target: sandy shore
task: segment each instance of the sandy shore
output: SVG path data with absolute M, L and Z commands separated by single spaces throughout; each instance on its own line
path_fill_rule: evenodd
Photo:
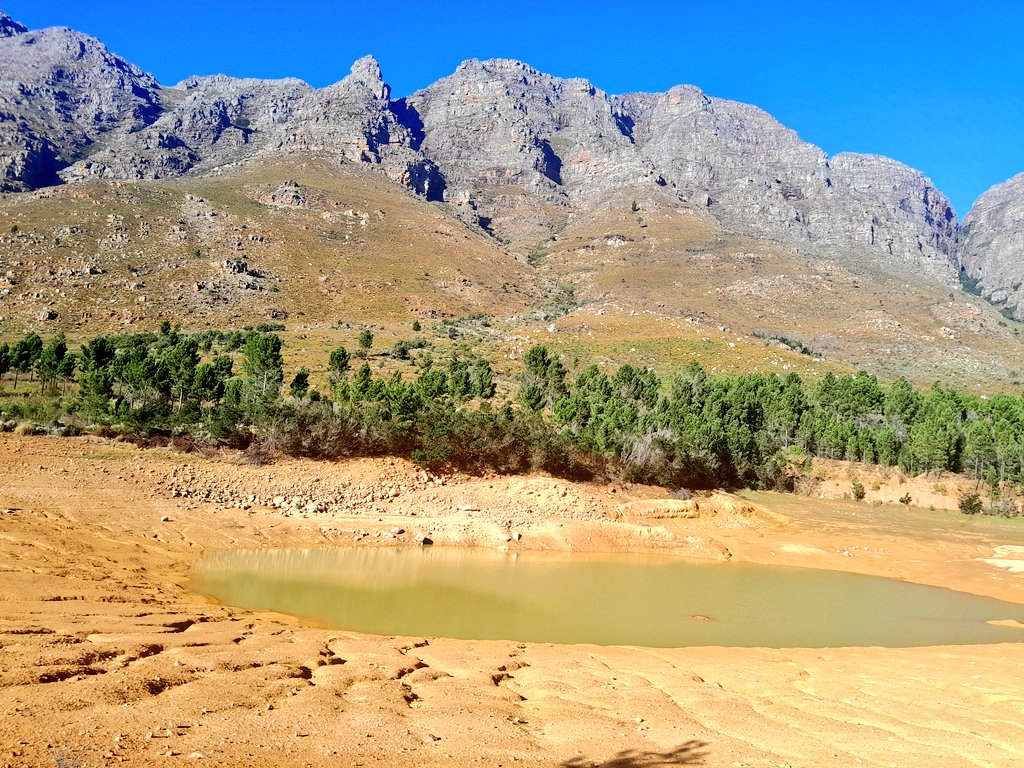
M 187 592 L 189 567 L 204 549 L 296 545 L 403 546 L 385 533 L 400 524 L 405 546 L 419 532 L 440 544 L 611 551 L 668 551 L 698 557 L 825 568 L 896 577 L 1024 603 L 1024 573 L 1005 566 L 1024 559 L 1024 525 L 951 513 L 758 494 L 697 500 L 697 505 L 659 499 L 656 489 L 574 485 L 544 478 L 435 478 L 393 459 L 327 464 L 293 461 L 255 467 L 230 456 L 206 458 L 97 441 L 1 435 L 0 457 L 0 766 L 163 766 L 187 763 L 233 766 L 655 766 L 1013 766 L 1024 764 L 1024 644 L 900 649 L 640 649 L 374 636 L 304 627 L 285 617 L 218 606 Z

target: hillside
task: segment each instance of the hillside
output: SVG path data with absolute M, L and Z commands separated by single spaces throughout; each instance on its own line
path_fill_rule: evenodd
M 281 322 L 296 347 L 310 349 L 309 364 L 323 365 L 317 354 L 355 335 L 354 326 L 373 325 L 386 339 L 409 336 L 412 321 L 441 326 L 473 316 L 487 316 L 487 326 L 467 321 L 468 337 L 490 347 L 507 366 L 532 343 L 541 341 L 582 360 L 632 361 L 664 370 L 694 359 L 719 370 L 796 370 L 811 377 L 827 369 L 865 368 L 894 377 L 906 373 L 924 385 L 937 379 L 1003 386 L 1022 361 L 1014 323 L 1005 320 L 988 304 L 937 281 L 916 280 L 802 255 L 779 244 L 728 233 L 707 212 L 695 211 L 664 193 L 637 200 L 629 194 L 611 194 L 585 216 L 568 217 L 560 235 L 537 246 L 530 259 L 519 259 L 494 237 L 357 164 L 295 159 L 259 159 L 210 177 L 135 182 L 90 181 L 0 199 L 0 327 L 7 338 L 35 329 L 44 335 L 63 330 L 76 338 L 98 332 L 154 326 L 167 319 L 194 330 Z M 784 349 L 804 344 L 811 356 Z

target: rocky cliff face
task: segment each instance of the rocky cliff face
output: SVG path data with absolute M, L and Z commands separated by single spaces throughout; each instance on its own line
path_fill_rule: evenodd
M 990 189 L 978 199 L 965 219 L 961 233 L 960 256 L 963 271 L 984 297 L 997 304 L 1005 305 L 1017 319 L 1024 319 L 1024 172 Z
M 955 279 L 957 222 L 946 198 L 920 173 L 886 158 L 856 155 L 829 157 L 756 107 L 711 97 L 691 86 L 679 86 L 664 94 L 633 94 L 611 97 L 584 80 L 552 78 L 516 60 L 467 61 L 450 76 L 407 98 L 394 100 L 373 57 L 360 58 L 342 81 L 319 91 L 298 80 L 264 81 L 220 76 L 191 78 L 167 90 L 89 37 L 62 28 L 30 32 L 7 17 L 0 17 L 0 189 L 29 189 L 65 178 L 160 178 L 208 170 L 261 154 L 315 153 L 371 166 L 419 193 L 449 202 L 500 236 L 515 231 L 522 242 L 543 240 L 573 212 L 586 210 L 614 190 L 662 189 L 683 204 L 702 208 L 737 232 L 781 240 L 814 253 L 869 258 L 904 265 L 947 282 Z
M 298 103 L 314 90 L 299 80 L 272 81 L 211 76 L 191 78 L 165 92 L 166 111 L 156 121 L 140 130 L 125 126 L 110 135 L 104 146 L 67 170 L 64 175 L 69 179 L 96 177 L 107 178 L 141 178 L 156 179 L 176 176 L 191 170 L 202 163 L 214 165 L 238 161 L 259 151 L 272 133 L 291 120 Z
M 433 167 L 412 149 L 412 135 L 390 110 L 390 90 L 383 80 L 376 60 L 368 56 L 356 62 L 347 78 L 320 91 L 295 78 L 276 81 L 232 78 L 224 76 L 192 77 L 165 92 L 169 108 L 158 120 L 141 130 L 122 129 L 112 136 L 103 148 L 66 171 L 65 178 L 164 178 L 235 162 L 260 154 L 327 154 L 353 162 L 366 162 L 380 167 L 387 175 L 429 197 L 439 198 L 444 185 Z
M 611 98 L 584 80 L 560 80 L 543 74 L 517 61 L 465 62 L 454 74 L 403 100 L 403 109 L 423 127 L 420 151 L 436 164 L 446 179 L 448 200 L 475 208 L 486 221 L 498 221 L 510 205 L 529 206 L 530 195 L 547 203 L 583 207 L 609 189 L 648 185 L 669 186 L 686 202 L 705 208 L 729 227 L 745 233 L 782 240 L 820 251 L 867 251 L 925 269 L 938 279 L 951 280 L 955 273 L 956 219 L 947 199 L 920 173 L 887 158 L 843 154 L 831 159 L 756 107 L 710 97 L 692 86 L 679 86 L 664 94 L 630 94 Z
M 686 200 L 705 207 L 728 226 L 739 231 L 787 241 L 844 250 L 859 249 L 922 265 L 939 276 L 952 276 L 955 268 L 956 219 L 948 200 L 920 173 L 888 158 L 850 154 L 839 154 L 830 160 L 819 148 L 801 141 L 798 136 L 757 107 L 710 97 L 692 86 L 680 86 L 663 95 L 631 94 L 615 99 L 616 111 L 642 153 Z
M 9 37 L 28 32 L 28 28 L 0 11 L 0 37 Z
M 398 103 L 398 113 L 407 125 L 416 126 L 421 138 L 417 148 L 438 167 L 446 181 L 446 198 L 499 235 L 507 236 L 514 232 L 543 241 L 567 214 L 608 189 L 641 183 L 655 173 L 652 165 L 641 157 L 618 125 L 608 96 L 583 79 L 556 79 L 514 60 L 466 61 L 453 74 Z
M 106 132 L 119 128 L 144 126 L 154 121 L 162 110 L 159 85 L 153 78 L 123 59 L 111 53 L 95 38 L 64 28 L 55 28 L 32 32 L 0 13 L 0 171 L 0 191 L 17 191 L 55 183 L 57 171 L 72 159 L 82 154 Z

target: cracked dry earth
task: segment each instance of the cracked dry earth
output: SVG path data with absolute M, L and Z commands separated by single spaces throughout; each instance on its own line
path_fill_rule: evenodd
M 219 606 L 187 592 L 188 569 L 203 550 L 288 545 L 398 546 L 404 542 L 386 535 L 399 521 L 408 534 L 429 533 L 440 543 L 580 549 L 665 550 L 696 556 L 794 564 L 893 575 L 1024 602 L 1023 576 L 984 562 L 996 546 L 1024 544 L 1024 529 L 978 520 L 966 531 L 952 513 L 937 513 L 952 524 L 902 534 L 890 521 L 838 506 L 785 501 L 785 515 L 744 513 L 670 518 L 663 508 L 648 521 L 636 516 L 658 507 L 651 490 L 574 485 L 544 478 L 433 478 L 397 461 L 289 462 L 254 468 L 229 457 L 204 458 L 93 440 L 0 436 L 0 766 L 512 766 L 792 766 L 1012 766 L 1024 764 L 1024 645 L 889 649 L 655 649 L 376 636 L 304 626 L 286 617 Z M 319 512 L 309 501 L 331 496 Z

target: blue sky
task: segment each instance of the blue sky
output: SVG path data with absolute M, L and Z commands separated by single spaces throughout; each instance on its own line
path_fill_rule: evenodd
M 407 94 L 451 72 L 465 58 L 515 57 L 556 76 L 584 77 L 608 92 L 661 91 L 680 83 L 695 84 L 712 95 L 756 104 L 830 154 L 849 151 L 885 154 L 923 171 L 948 195 L 961 218 L 984 189 L 1024 170 L 1024 2 L 985 0 L 969 3 L 943 1 L 791 2 L 690 2 L 497 2 L 314 2 L 183 0 L 172 2 L 93 0 L 0 0 L 0 8 L 32 28 L 65 25 L 93 35 L 168 85 L 195 73 L 262 77 L 297 76 L 319 87 L 341 79 L 358 56 L 375 54 L 396 97 Z

